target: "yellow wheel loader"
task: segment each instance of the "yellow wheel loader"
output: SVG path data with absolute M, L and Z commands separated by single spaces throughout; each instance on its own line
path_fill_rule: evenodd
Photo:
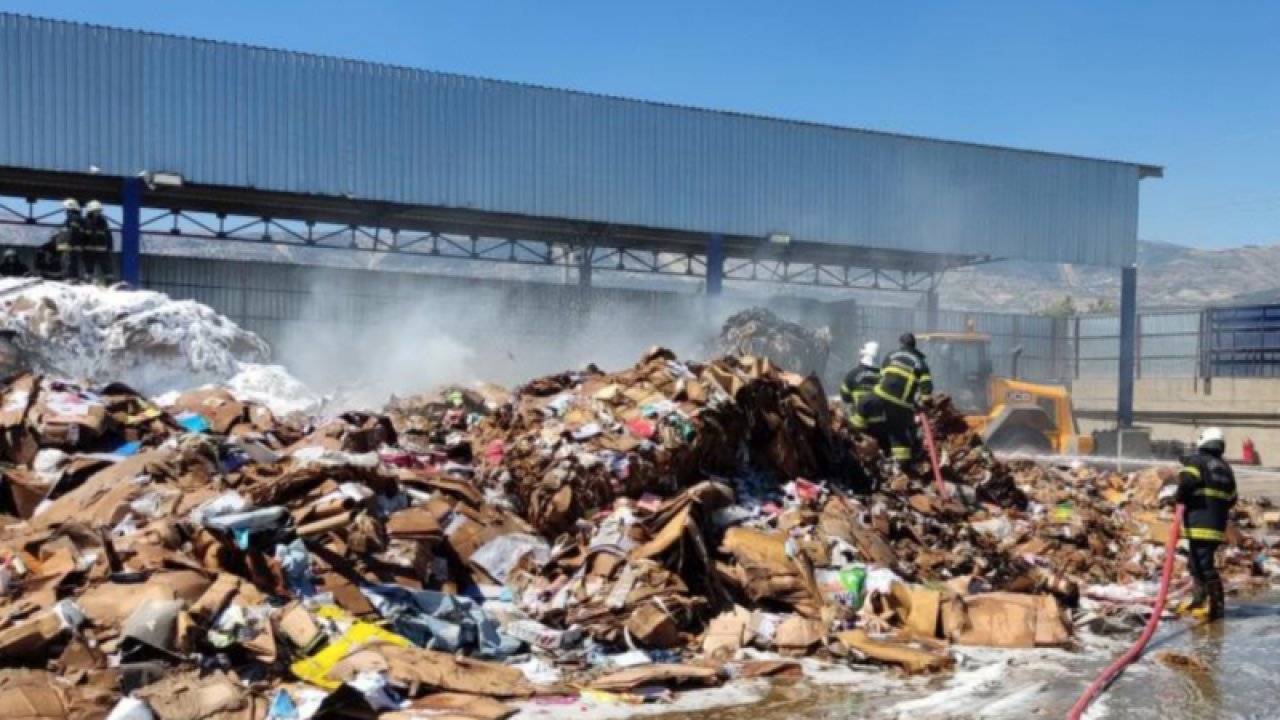
M 1013 351 L 1011 379 L 994 375 L 990 354 L 990 337 L 984 334 L 969 331 L 961 333 L 931 332 L 917 333 L 918 348 L 925 354 L 937 392 L 947 393 L 971 426 L 981 431 L 988 446 L 998 451 L 1043 454 L 1087 455 L 1093 452 L 1093 438 L 1079 436 L 1069 391 L 1063 386 L 1033 383 L 1017 380 L 1017 370 L 1021 347 Z

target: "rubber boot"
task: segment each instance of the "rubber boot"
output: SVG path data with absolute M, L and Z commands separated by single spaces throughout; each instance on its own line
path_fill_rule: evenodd
M 1225 618 L 1225 592 L 1221 580 L 1208 583 L 1208 598 L 1207 621 L 1211 622 Z
M 1206 603 L 1207 599 L 1207 590 L 1198 582 L 1196 582 L 1194 588 L 1192 597 L 1184 599 L 1175 609 L 1174 612 L 1179 615 L 1187 615 L 1194 616 L 1198 613 L 1203 614 L 1207 613 Z

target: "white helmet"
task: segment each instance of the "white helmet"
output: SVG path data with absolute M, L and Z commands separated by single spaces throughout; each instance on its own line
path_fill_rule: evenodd
M 97 200 L 92 200 L 87 203 L 86 208 L 87 212 L 92 213 L 98 213 L 102 211 L 103 207 L 101 203 Z
M 1225 437 L 1222 429 L 1217 427 L 1210 427 L 1204 429 L 1200 434 L 1197 440 L 1197 447 L 1201 449 L 1214 449 L 1221 450 L 1225 449 Z
M 73 198 L 66 198 L 62 203 L 63 209 L 70 211 L 75 210 L 79 210 L 80 208 L 78 201 Z
M 877 358 L 879 346 L 876 341 L 871 341 L 864 344 L 860 351 L 860 360 L 861 364 L 871 367 L 877 366 Z

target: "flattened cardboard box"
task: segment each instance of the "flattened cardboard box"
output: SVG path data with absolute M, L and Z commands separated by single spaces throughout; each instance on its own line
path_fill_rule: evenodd
M 733 658 L 746 642 L 747 629 L 751 619 L 751 611 L 736 605 L 733 610 L 725 612 L 710 621 L 703 643 L 703 654 L 713 659 L 722 660 Z
M 40 685 L 34 682 L 0 687 L 0 718 L 7 720 L 67 720 L 68 710 L 63 692 L 49 684 Z
M 898 665 L 909 673 L 929 672 L 947 669 L 955 663 L 950 656 L 937 655 L 899 643 L 875 639 L 869 636 L 864 629 L 838 633 L 837 639 L 847 647 L 878 661 Z
M 447 720 L 451 718 L 474 720 L 505 720 L 516 713 L 517 709 L 488 697 L 455 693 L 440 693 L 413 700 L 406 712 L 394 712 L 381 715 L 381 720 Z
M 0 428 L 5 429 L 11 428 L 21 425 L 26 418 L 33 400 L 38 393 L 39 376 L 33 375 L 25 375 L 11 383 L 6 391 L 0 395 Z
M 1009 648 L 1059 647 L 1070 642 L 1070 633 L 1062 618 L 1062 614 L 1056 599 L 1048 595 L 1028 595 L 1013 593 L 989 593 L 964 598 L 967 623 L 954 639 L 957 644 Z
M 174 456 L 169 450 L 150 450 L 127 458 L 96 473 L 78 488 L 55 500 L 33 519 L 32 526 L 39 528 L 49 528 L 74 519 L 94 528 L 112 526 L 119 521 L 128 510 L 126 504 L 148 490 L 132 482 L 140 474 L 147 473 L 164 477 L 164 467 Z
M 61 619 L 51 610 L 45 610 L 38 614 L 0 632 L 0 659 L 18 659 L 39 657 L 47 646 L 63 634 L 64 628 Z M 7 717 L 0 713 L 0 718 Z
M 654 664 L 624 670 L 599 677 L 589 685 L 592 689 L 610 691 L 626 691 L 640 686 L 659 685 L 678 687 L 688 685 L 718 685 L 723 679 L 717 668 L 692 665 Z

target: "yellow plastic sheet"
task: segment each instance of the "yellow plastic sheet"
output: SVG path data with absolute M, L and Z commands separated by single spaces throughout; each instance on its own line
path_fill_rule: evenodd
M 368 623 L 355 621 L 344 634 L 315 655 L 295 662 L 291 667 L 293 674 L 302 680 L 325 689 L 337 689 L 342 683 L 329 679 L 328 674 L 337 663 L 364 644 L 374 641 L 396 645 L 402 647 L 409 647 L 413 644 L 405 638 Z M 330 620 L 339 621 L 350 618 L 339 609 L 334 607 L 325 607 L 316 612 L 319 617 Z

